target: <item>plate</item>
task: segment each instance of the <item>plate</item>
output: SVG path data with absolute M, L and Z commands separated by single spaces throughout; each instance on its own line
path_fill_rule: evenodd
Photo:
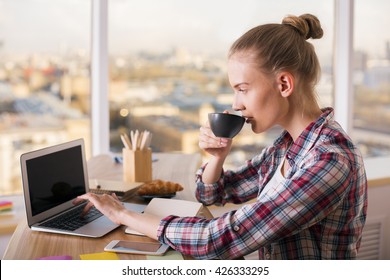
M 172 193 L 168 194 L 164 194 L 150 195 L 138 195 L 145 200 L 149 201 L 150 200 L 154 198 L 172 198 L 176 196 L 176 193 Z

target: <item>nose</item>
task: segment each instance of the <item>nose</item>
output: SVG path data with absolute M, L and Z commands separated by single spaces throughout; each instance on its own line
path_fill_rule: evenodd
M 232 109 L 235 111 L 240 111 L 244 109 L 243 105 L 238 95 L 239 94 L 234 94 L 232 106 Z

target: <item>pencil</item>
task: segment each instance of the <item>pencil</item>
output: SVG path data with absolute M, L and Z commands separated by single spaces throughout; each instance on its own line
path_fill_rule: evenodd
M 126 133 L 122 134 L 124 135 L 126 143 L 128 144 L 130 150 L 131 148 L 132 150 L 132 144 L 129 137 Z
M 130 149 L 130 147 L 127 142 L 124 135 L 122 134 L 120 135 L 121 139 L 121 140 L 123 144 L 126 149 Z

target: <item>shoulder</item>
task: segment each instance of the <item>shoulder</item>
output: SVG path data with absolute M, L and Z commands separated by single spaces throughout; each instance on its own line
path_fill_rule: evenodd
M 352 140 L 348 135 L 341 127 L 337 122 L 333 121 L 334 122 L 330 122 L 324 126 L 319 136 L 318 140 L 316 144 L 313 148 L 313 153 L 324 156 L 324 155 L 331 156 L 336 160 L 342 161 L 349 164 L 350 168 L 354 169 L 363 167 L 363 159 L 361 154 L 358 148 Z

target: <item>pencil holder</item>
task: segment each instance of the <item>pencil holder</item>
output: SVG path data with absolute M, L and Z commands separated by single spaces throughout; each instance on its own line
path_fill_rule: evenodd
M 152 180 L 152 152 L 150 148 L 142 150 L 134 150 L 123 148 L 123 180 L 126 182 L 144 182 Z

